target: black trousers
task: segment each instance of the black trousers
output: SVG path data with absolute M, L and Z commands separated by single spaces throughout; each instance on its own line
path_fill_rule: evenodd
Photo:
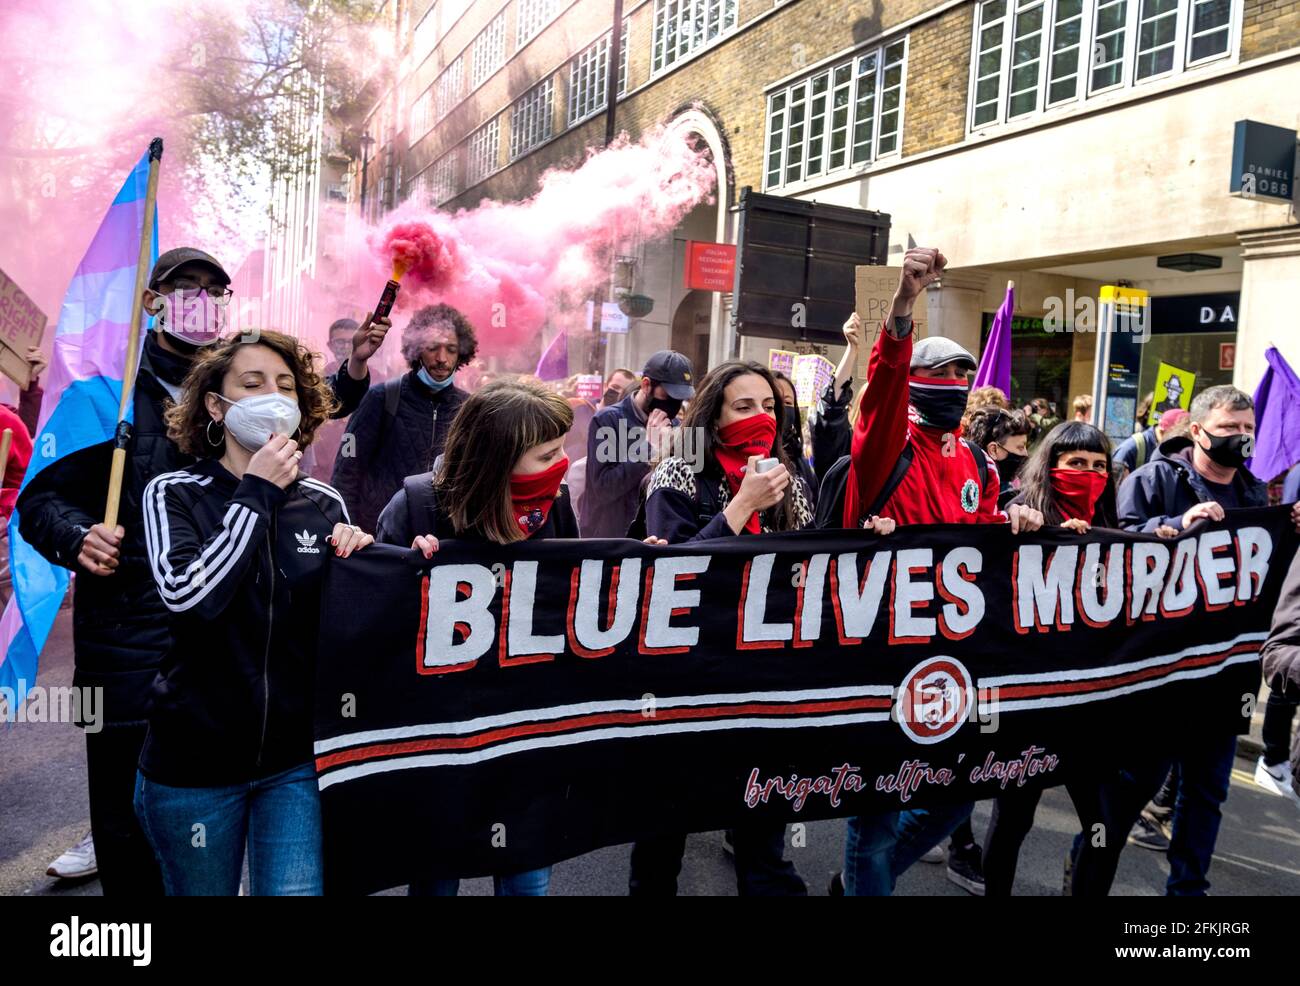
M 806 896 L 806 886 L 791 863 L 784 858 L 785 823 L 762 823 L 737 826 L 733 831 L 737 885 L 740 896 Z M 674 896 L 677 892 L 677 883 L 687 836 L 675 834 L 637 841 L 632 850 L 629 894 L 635 896 Z
M 105 896 L 151 897 L 164 895 L 161 873 L 157 861 L 136 817 L 133 804 L 137 767 L 147 731 L 146 725 L 106 725 L 98 732 L 86 732 L 90 816 L 100 882 Z
M 1285 698 L 1276 690 L 1271 690 L 1266 705 L 1262 728 L 1262 736 L 1264 747 L 1264 761 L 1266 765 L 1271 766 L 1287 761 L 1290 755 L 1291 741 L 1291 724 L 1300 702 L 1289 696 Z
M 1015 788 L 1006 792 L 995 799 L 983 851 L 983 868 L 985 884 L 985 896 L 1010 896 L 1018 864 L 1018 857 L 1024 840 L 1032 828 L 1042 789 Z M 1096 802 L 1097 783 L 1095 779 L 1088 782 L 1072 782 L 1065 785 L 1082 822 L 1085 817 L 1096 817 L 1100 812 Z

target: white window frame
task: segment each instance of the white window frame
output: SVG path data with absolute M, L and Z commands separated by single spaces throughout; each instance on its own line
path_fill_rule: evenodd
M 798 187 L 838 173 L 864 170 L 880 160 L 900 156 L 905 122 L 907 71 L 910 48 L 907 34 L 856 52 L 849 58 L 768 94 L 765 118 L 762 165 L 764 191 Z M 897 126 L 887 136 L 893 138 L 893 147 L 881 152 L 881 122 L 884 111 L 886 72 L 895 67 L 899 68 Z M 857 114 L 860 99 L 870 99 L 871 126 L 866 158 L 855 161 Z M 843 128 L 835 124 L 835 94 L 847 89 L 848 100 Z M 799 177 L 790 177 L 793 126 L 802 126 L 798 139 Z M 810 126 L 818 99 L 825 100 L 821 112 L 824 122 L 820 136 L 814 135 Z M 790 110 L 800 102 L 805 106 L 802 125 L 791 124 Z M 822 162 L 814 175 L 809 173 L 808 164 L 815 145 Z M 885 52 L 902 44 L 902 59 L 886 62 Z M 838 153 L 834 148 L 834 134 L 842 129 L 845 143 Z M 863 62 L 874 58 L 874 65 L 863 72 Z M 825 79 L 825 93 L 817 93 L 819 82 Z M 774 150 L 774 137 L 780 133 L 779 148 Z M 847 82 L 840 77 L 842 71 L 847 71 Z M 837 153 L 843 155 L 838 164 L 834 159 Z M 863 88 L 869 78 L 870 89 Z M 773 154 L 778 158 L 773 168 Z
M 503 9 L 476 37 L 472 44 L 471 57 L 471 91 L 476 89 L 491 77 L 505 62 L 505 10 Z
M 463 56 L 458 55 L 454 61 L 439 75 L 434 85 L 434 122 L 439 122 L 455 109 L 465 96 L 464 87 L 464 73 Z
M 518 0 L 516 14 L 516 51 L 521 48 L 548 26 L 558 13 L 561 5 L 560 0 Z
M 422 92 L 412 103 L 409 144 L 413 144 L 417 142 L 430 132 L 434 124 L 433 115 L 433 91 L 431 87 Z
M 1046 111 L 1073 105 L 1103 94 L 1119 92 L 1178 75 L 1200 65 L 1238 58 L 1243 0 L 1230 0 L 1227 22 L 1201 34 L 1227 33 L 1225 49 L 1194 60 L 1191 55 L 1194 39 L 1190 27 L 1196 8 L 1214 0 L 1176 0 L 1174 38 L 1159 47 L 1172 49 L 1173 56 L 1170 68 L 1138 78 L 1138 59 L 1146 53 L 1138 50 L 1144 0 L 1083 0 L 1073 95 L 1051 98 L 1052 49 L 1061 0 L 1005 0 L 1004 16 L 997 22 L 1001 39 L 995 112 L 990 119 L 977 123 L 976 112 L 993 101 L 978 102 L 980 40 L 987 0 L 979 0 L 975 5 L 968 86 L 967 129 L 970 134 L 1013 121 L 1029 119 Z M 1011 77 L 1015 52 L 1014 35 L 1017 16 L 1041 5 L 1043 15 L 1037 59 L 1037 77 L 1034 92 L 1034 108 L 1011 115 Z M 1123 29 L 1108 31 L 1104 38 L 1121 37 L 1123 50 L 1104 65 L 1120 66 L 1117 80 L 1094 86 L 1094 72 L 1103 66 L 1094 65 L 1094 47 L 1102 42 L 1098 33 L 1098 9 L 1124 5 Z
M 554 132 L 554 77 L 552 76 L 533 87 L 515 102 L 511 110 L 510 135 L 510 161 L 516 160 L 551 138 Z
M 499 138 L 500 116 L 497 116 L 473 133 L 467 140 L 467 162 L 465 187 L 469 188 L 484 180 L 500 168 L 499 158 L 500 146 Z
M 707 49 L 733 33 L 738 28 L 740 0 L 655 0 L 653 26 L 651 76 L 659 74 Z M 694 29 L 688 37 L 679 30 L 682 23 L 689 23 Z
M 611 36 L 608 32 L 570 61 L 567 113 L 567 126 L 571 127 L 607 108 L 608 52 Z M 621 34 L 618 97 L 626 94 L 628 56 L 628 24 L 625 18 Z

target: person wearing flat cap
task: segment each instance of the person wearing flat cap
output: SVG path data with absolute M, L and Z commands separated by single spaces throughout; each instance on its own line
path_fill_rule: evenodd
M 168 437 L 164 413 L 177 399 L 197 352 L 217 341 L 227 326 L 231 278 L 215 257 L 194 247 L 180 247 L 159 255 L 142 296 L 144 311 L 155 320 L 146 335 L 134 389 L 133 419 L 122 486 L 119 524 L 112 530 L 103 525 L 113 441 L 103 442 L 64 457 L 39 473 L 18 499 L 22 536 L 51 562 L 76 572 L 73 624 L 75 687 L 103 688 L 102 729 L 86 732 L 90 817 L 97 867 L 104 895 L 161 896 L 164 890 L 158 865 L 138 823 L 133 806 L 136 770 L 146 733 L 151 688 L 171 641 L 168 614 L 152 576 L 143 529 L 142 497 L 149 481 L 160 474 L 180 470 L 195 462 Z M 352 355 L 327 382 L 339 405 L 334 416 L 349 415 L 369 388 L 367 361 L 382 340 L 386 321 L 367 321 L 354 340 Z
M 988 454 L 962 438 L 961 420 L 967 404 L 968 374 L 977 368 L 975 357 L 952 339 L 932 337 L 913 343 L 912 308 L 921 291 L 940 279 L 948 261 L 934 248 L 912 248 L 905 255 L 899 285 L 870 358 L 868 384 L 862 393 L 850 454 L 841 458 L 825 476 L 817 503 L 817 527 L 861 529 L 883 514 L 899 524 L 1007 523 L 1016 534 L 1040 529 L 1044 521 L 1040 511 L 1017 504 L 1002 512 L 998 506 L 999 474 Z M 849 819 L 842 884 L 833 884 L 833 892 L 864 896 L 891 895 L 897 876 L 969 817 L 972 804 L 921 811 L 889 812 Z

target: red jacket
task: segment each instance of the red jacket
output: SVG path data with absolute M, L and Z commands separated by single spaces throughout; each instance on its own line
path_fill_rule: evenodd
M 908 381 L 912 351 L 912 335 L 897 340 L 883 328 L 871 353 L 867 385 L 863 393 L 852 442 L 852 463 L 847 482 L 856 484 L 860 512 L 868 509 L 885 485 L 902 451 L 909 442 L 914 450 L 914 458 L 898 487 L 878 513 L 901 524 L 1005 522 L 1007 516 L 998 509 L 999 475 L 991 460 L 987 465 L 987 485 L 980 491 L 979 471 L 973 455 L 985 453 L 960 441 L 961 427 L 949 431 L 920 425 L 908 401 Z
M 3 486 L 0 490 L 0 514 L 6 522 L 13 513 L 19 490 L 32 454 L 33 444 L 26 426 L 16 413 L 0 404 L 0 434 L 5 429 L 11 429 L 12 438 L 3 478 Z

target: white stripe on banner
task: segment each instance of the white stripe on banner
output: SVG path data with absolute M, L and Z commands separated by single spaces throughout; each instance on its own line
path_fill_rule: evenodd
M 1206 677 L 1216 674 L 1231 665 L 1259 661 L 1258 653 L 1245 653 L 1231 656 L 1221 662 L 1207 667 L 1187 669 L 1170 673 L 1161 677 L 1105 690 L 1062 696 L 1047 696 L 1031 699 L 1016 699 L 992 703 L 980 702 L 980 713 L 1020 711 L 1040 708 L 1070 706 L 1114 698 L 1178 681 Z
M 1268 632 L 1242 633 L 1226 642 L 1196 645 L 1175 653 L 1157 656 L 1124 664 L 1094 668 L 990 677 L 979 679 L 980 687 L 1001 687 L 1005 686 L 1103 678 L 1178 662 L 1185 658 L 1229 649 L 1241 643 L 1262 641 L 1268 637 Z
M 533 749 L 557 747 L 608 739 L 627 738 L 653 733 L 657 734 L 695 732 L 751 728 L 767 729 L 782 728 L 802 728 L 889 721 L 890 712 L 873 712 L 790 719 L 737 719 L 606 727 L 557 736 L 539 737 L 503 743 L 486 749 L 447 754 L 422 754 L 365 763 L 328 772 L 317 778 L 320 790 L 336 784 L 372 775 L 399 770 L 455 765 L 467 765 Z
M 511 712 L 459 722 L 426 724 L 352 733 L 317 741 L 313 747 L 317 756 L 342 748 L 403 740 L 434 735 L 461 735 L 507 726 L 556 720 L 573 716 L 617 712 L 640 712 L 644 707 L 643 701 L 622 699 Z M 736 705 L 757 702 L 787 702 L 826 701 L 875 696 L 892 698 L 894 691 L 892 686 L 851 686 L 838 688 L 775 692 L 756 692 L 656 698 L 654 707 L 667 709 L 708 705 Z

